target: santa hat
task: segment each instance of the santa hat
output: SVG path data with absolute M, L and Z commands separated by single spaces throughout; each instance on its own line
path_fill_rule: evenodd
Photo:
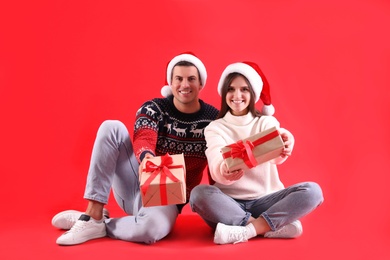
M 178 62 L 185 61 L 192 63 L 198 70 L 200 75 L 202 86 L 203 87 L 205 86 L 207 78 L 207 72 L 205 67 L 201 60 L 194 55 L 193 53 L 189 52 L 185 52 L 175 57 L 169 62 L 167 66 L 166 77 L 165 86 L 162 87 L 161 92 L 162 96 L 166 97 L 170 95 L 172 95 L 171 84 L 171 77 L 173 68 Z
M 270 87 L 266 78 L 262 71 L 260 69 L 258 65 L 252 62 L 244 61 L 246 62 L 239 62 L 228 65 L 223 72 L 220 78 L 218 85 L 218 92 L 221 97 L 222 91 L 222 87 L 226 77 L 232 73 L 239 73 L 246 77 L 250 83 L 254 92 L 255 96 L 255 102 L 257 102 L 260 97 L 264 105 L 261 112 L 264 115 L 274 115 L 275 110 L 272 104 L 271 105 Z

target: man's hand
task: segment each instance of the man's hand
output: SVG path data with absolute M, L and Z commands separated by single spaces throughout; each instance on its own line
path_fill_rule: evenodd
M 150 153 L 146 153 L 143 160 L 139 166 L 139 176 L 141 176 L 142 170 L 144 163 L 147 159 L 155 157 L 151 154 Z

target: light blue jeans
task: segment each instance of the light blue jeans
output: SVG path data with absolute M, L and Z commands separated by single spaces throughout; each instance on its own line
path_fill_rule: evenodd
M 250 216 L 257 218 L 261 216 L 266 220 L 272 230 L 275 230 L 298 219 L 311 212 L 323 202 L 323 198 L 322 191 L 319 185 L 313 182 L 302 182 L 254 200 L 236 200 L 223 193 L 220 189 L 212 185 L 199 185 L 192 190 L 190 197 L 190 204 L 192 211 L 197 212 L 208 225 L 214 229 L 219 222 L 229 225 L 245 226 L 248 222 Z
M 85 199 L 92 200 L 107 204 L 111 189 L 118 204 L 129 216 L 118 218 L 113 218 L 106 221 L 107 236 L 117 239 L 128 241 L 150 244 L 154 243 L 169 234 L 173 227 L 179 211 L 176 205 L 149 207 L 142 207 L 139 185 L 139 176 L 138 172 L 139 164 L 133 152 L 133 149 L 128 130 L 122 122 L 114 120 L 107 120 L 102 123 L 98 131 L 93 148 L 84 196 Z

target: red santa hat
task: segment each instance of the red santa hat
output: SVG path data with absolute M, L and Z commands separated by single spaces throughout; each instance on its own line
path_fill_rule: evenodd
M 261 111 L 262 115 L 273 115 L 275 111 L 274 107 L 271 103 L 270 88 L 269 84 L 265 76 L 256 63 L 247 61 L 243 62 L 239 62 L 228 65 L 223 72 L 220 78 L 218 85 L 218 92 L 221 97 L 222 91 L 222 87 L 226 77 L 232 73 L 239 73 L 246 77 L 250 83 L 253 89 L 255 96 L 255 102 L 261 99 L 263 103 L 263 107 Z
M 166 77 L 165 85 L 162 87 L 161 91 L 161 95 L 165 97 L 172 95 L 171 84 L 171 79 L 173 67 L 179 62 L 182 61 L 186 61 L 192 63 L 198 70 L 200 75 L 202 86 L 203 87 L 205 86 L 207 78 L 207 72 L 205 67 L 201 60 L 195 56 L 192 52 L 186 52 L 174 57 L 168 64 L 167 66 Z

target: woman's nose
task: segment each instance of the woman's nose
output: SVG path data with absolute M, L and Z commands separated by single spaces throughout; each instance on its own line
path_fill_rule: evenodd
M 238 89 L 237 88 L 234 92 L 234 96 L 237 97 L 241 96 L 241 91 Z

